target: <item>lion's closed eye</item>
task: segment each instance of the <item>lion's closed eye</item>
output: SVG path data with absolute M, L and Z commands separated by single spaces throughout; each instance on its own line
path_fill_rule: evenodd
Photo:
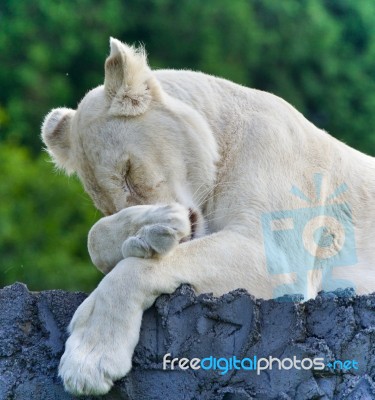
M 129 159 L 122 170 L 122 178 L 121 176 L 122 186 L 124 191 L 128 191 L 132 195 L 142 197 L 155 191 L 161 188 L 168 183 L 164 176 L 160 176 L 159 174 L 154 171 L 150 170 L 146 166 L 139 163 L 131 163 Z
M 124 191 L 130 193 L 130 195 L 134 196 L 138 195 L 138 193 L 136 185 L 133 184 L 128 174 L 124 178 L 124 183 L 122 187 L 123 187 Z
M 142 181 L 143 180 L 137 180 L 136 175 L 130 168 L 128 168 L 127 173 L 123 175 L 122 180 L 122 190 L 134 199 L 138 199 L 140 200 L 144 199 L 146 193 L 151 191 L 147 187 Z
M 121 187 L 125 193 L 128 193 L 132 195 L 136 193 L 135 192 L 134 186 L 130 177 L 131 169 L 131 167 L 130 160 L 127 160 L 121 171 L 120 177 Z

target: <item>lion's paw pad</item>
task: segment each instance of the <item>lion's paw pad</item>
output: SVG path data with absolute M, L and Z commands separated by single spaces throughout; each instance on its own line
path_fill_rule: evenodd
M 137 235 L 129 238 L 125 240 L 122 246 L 122 253 L 125 258 L 129 257 L 150 258 L 156 255 L 156 254 L 161 255 L 165 254 L 178 244 L 181 236 L 177 230 L 165 225 L 157 224 L 149 225 L 141 228 Z

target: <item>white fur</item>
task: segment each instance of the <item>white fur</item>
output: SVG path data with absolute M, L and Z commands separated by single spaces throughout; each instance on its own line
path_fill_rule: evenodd
M 42 136 L 43 140 L 47 146 L 47 150 L 54 161 L 57 167 L 64 169 L 69 174 L 74 171 L 74 164 L 71 159 L 70 138 L 70 128 L 71 120 L 76 111 L 66 108 L 58 108 L 51 111 L 46 117 L 42 126 Z
M 80 394 L 98 394 L 107 392 L 115 380 L 129 372 L 134 347 L 137 343 L 142 314 L 160 294 L 173 292 L 181 283 L 190 283 L 198 293 L 211 292 L 217 295 L 239 287 L 245 288 L 256 297 L 272 298 L 275 286 L 293 281 L 293 274 L 269 275 L 266 264 L 261 219 L 263 214 L 275 211 L 300 209 L 308 205 L 290 192 L 292 185 L 297 186 L 317 205 L 324 206 L 327 198 L 340 184 L 346 183 L 349 190 L 333 201 L 336 205 L 346 201 L 352 210 L 358 260 L 356 265 L 333 269 L 334 276 L 354 282 L 358 294 L 375 291 L 375 160 L 341 143 L 309 122 L 289 104 L 272 94 L 246 88 L 222 79 L 189 71 L 151 71 L 147 65 L 145 54 L 112 39 L 110 56 L 106 63 L 105 84 L 88 93 L 75 112 L 69 111 L 69 124 L 63 123 L 57 131 L 56 117 L 64 114 L 51 111 L 43 126 L 43 138 L 57 163 L 68 169 L 74 168 L 97 207 L 108 216 L 99 221 L 92 229 L 89 236 L 89 249 L 93 262 L 107 274 L 98 287 L 78 308 L 69 327 L 71 332 L 60 366 L 60 374 L 68 391 Z M 309 271 L 308 297 L 314 297 L 321 286 L 321 269 Z M 320 200 L 315 199 L 313 176 L 318 173 L 324 176 Z M 194 240 L 186 241 L 191 233 L 191 212 L 196 220 Z

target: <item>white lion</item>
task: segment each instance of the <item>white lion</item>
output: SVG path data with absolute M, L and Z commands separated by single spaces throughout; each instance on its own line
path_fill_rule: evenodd
M 107 216 L 94 225 L 89 235 L 89 250 L 94 264 L 106 274 L 97 288 L 78 308 L 70 324 L 70 335 L 58 370 L 68 391 L 79 394 L 102 394 L 130 370 L 132 354 L 138 340 L 143 311 L 162 293 L 171 293 L 182 283 L 190 283 L 197 292 L 213 292 L 216 296 L 241 286 L 257 297 L 266 299 L 287 293 L 303 293 L 306 298 L 314 297 L 320 289 L 353 285 L 361 295 L 375 290 L 375 159 L 350 148 L 314 126 L 290 105 L 274 95 L 240 86 L 226 80 L 196 72 L 167 70 L 151 71 L 144 52 L 111 38 L 111 52 L 105 64 L 105 82 L 85 96 L 76 110 L 64 108 L 53 109 L 47 116 L 42 127 L 42 137 L 56 165 L 78 176 L 97 207 Z

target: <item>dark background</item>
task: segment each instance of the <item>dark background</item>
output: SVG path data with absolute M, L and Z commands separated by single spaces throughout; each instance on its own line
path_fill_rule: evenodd
M 187 68 L 221 76 L 242 84 L 275 93 L 288 101 L 319 127 L 361 151 L 375 156 L 375 2 L 371 0 L 356 2 L 349 0 L 132 0 L 66 0 L 62 1 L 40 0 L 1 0 L 0 8 L 0 287 L 18 280 L 27 283 L 31 290 L 54 288 L 92 290 L 101 276 L 90 263 L 86 247 L 87 231 L 101 215 L 95 209 L 75 178 L 68 178 L 55 171 L 42 149 L 40 126 L 46 113 L 53 107 L 65 106 L 74 108 L 88 90 L 102 83 L 104 61 L 109 52 L 109 35 L 131 44 L 143 43 L 146 47 L 152 68 Z

